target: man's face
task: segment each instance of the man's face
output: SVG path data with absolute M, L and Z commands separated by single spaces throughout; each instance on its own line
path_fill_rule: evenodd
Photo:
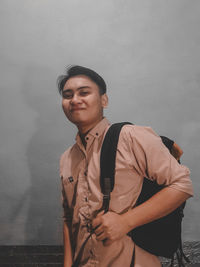
M 103 109 L 107 104 L 107 98 L 106 94 L 100 96 L 98 85 L 85 75 L 79 75 L 70 78 L 65 84 L 62 94 L 63 98 L 62 99 L 62 104 L 63 110 L 67 118 L 73 123 L 81 130 L 85 132 L 92 128 L 102 119 L 103 115 Z

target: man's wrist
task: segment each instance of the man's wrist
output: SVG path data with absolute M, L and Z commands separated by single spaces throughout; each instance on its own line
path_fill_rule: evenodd
M 132 217 L 131 215 L 130 217 L 130 213 L 128 210 L 127 212 L 121 215 L 122 223 L 123 223 L 126 234 L 129 233 L 133 228 L 134 230 L 134 223 Z

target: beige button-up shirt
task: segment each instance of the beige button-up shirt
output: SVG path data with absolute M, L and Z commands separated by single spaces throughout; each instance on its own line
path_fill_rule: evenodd
M 167 149 L 163 144 L 160 137 L 149 127 L 145 127 L 133 125 L 125 125 L 120 134 L 116 157 L 115 184 L 111 197 L 109 210 L 121 214 L 134 207 L 142 187 L 144 177 L 157 181 L 158 184 L 162 184 L 187 193 L 192 195 L 193 191 L 188 168 L 178 164 L 176 160 L 171 156 Z M 103 141 L 106 132 L 110 125 L 105 117 L 98 125 L 89 132 L 85 138 L 87 143 L 86 150 L 83 145 L 78 134 L 75 144 L 63 153 L 61 157 L 60 166 L 60 174 L 63 180 L 64 192 L 63 202 L 64 212 L 64 218 L 71 230 L 71 240 L 74 257 L 77 255 L 84 241 L 88 237 L 90 230 L 90 223 L 94 217 L 95 211 L 101 208 L 102 204 L 102 195 L 100 187 L 100 154 Z M 161 265 L 157 257 L 134 245 L 133 241 L 128 235 L 108 246 L 104 246 L 101 241 L 97 241 L 94 233 L 89 239 L 85 247 L 83 252 L 80 266 L 117 267 L 129 267 L 131 262 L 132 254 L 135 247 L 135 266 L 140 267 L 156 267 Z

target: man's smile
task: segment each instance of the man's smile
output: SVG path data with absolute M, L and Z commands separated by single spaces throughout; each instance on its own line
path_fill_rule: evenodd
M 85 110 L 85 108 L 81 108 L 77 107 L 78 108 L 74 108 L 70 109 L 71 112 L 78 111 Z

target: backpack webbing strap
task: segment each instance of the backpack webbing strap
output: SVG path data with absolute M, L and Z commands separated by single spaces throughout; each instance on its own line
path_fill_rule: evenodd
M 129 124 L 133 124 L 129 122 L 123 122 L 121 123 L 116 123 L 111 125 L 107 132 L 101 149 L 100 164 L 101 168 L 100 169 L 100 181 L 101 191 L 103 195 L 103 204 L 102 208 L 107 212 L 109 207 L 110 196 L 110 192 L 112 192 L 115 183 L 114 178 L 115 180 L 115 168 L 116 154 L 119 137 L 121 129 L 124 125 Z

